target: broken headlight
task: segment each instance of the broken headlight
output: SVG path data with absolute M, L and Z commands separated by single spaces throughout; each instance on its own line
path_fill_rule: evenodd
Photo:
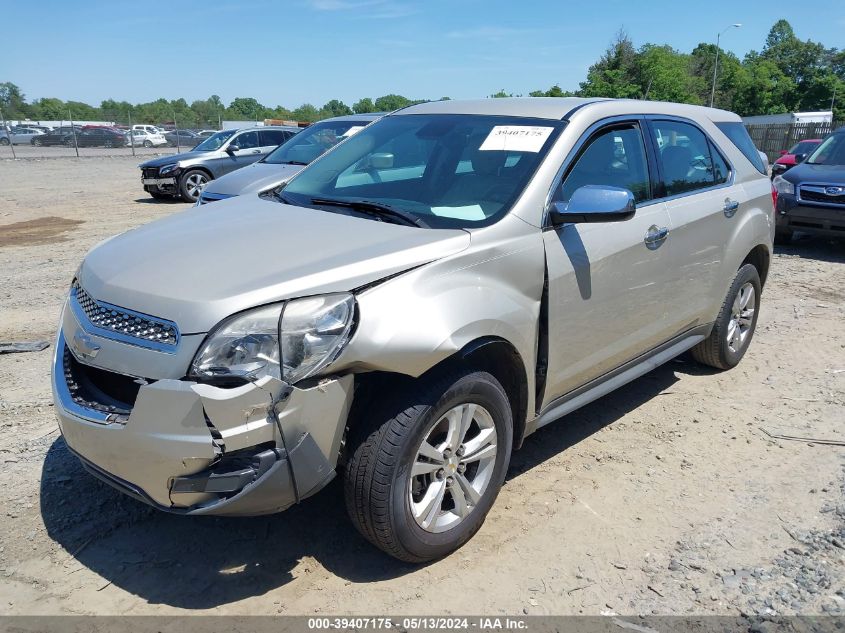
M 339 293 L 304 298 L 251 310 L 226 319 L 212 331 L 196 355 L 192 364 L 190 376 L 200 380 L 225 381 L 234 379 L 251 380 L 272 376 L 293 383 L 315 374 L 336 359 L 348 340 L 352 329 L 355 303 L 352 294 Z
M 288 302 L 284 307 L 281 323 L 281 354 L 283 369 L 283 379 L 289 383 L 294 383 L 317 373 L 337 358 L 349 339 L 352 330 L 355 308 L 354 296 L 347 293 L 338 293 L 298 299 Z
M 191 366 L 190 376 L 202 380 L 228 380 L 235 379 L 252 380 L 268 376 L 281 377 L 280 369 L 278 332 L 282 303 L 247 311 L 226 319 L 211 332 L 196 355 Z

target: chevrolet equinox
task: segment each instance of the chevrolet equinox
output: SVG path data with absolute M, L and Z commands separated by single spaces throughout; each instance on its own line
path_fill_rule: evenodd
M 67 445 L 91 473 L 132 497 L 169 512 L 190 515 L 255 515 L 278 512 L 317 493 L 339 472 L 351 521 L 370 542 L 403 561 L 424 561 L 447 555 L 471 538 L 486 517 L 504 481 L 512 451 L 532 432 L 683 353 L 722 371 L 735 367 L 750 346 L 770 261 L 775 223 L 771 185 L 757 151 L 735 113 L 703 107 L 631 100 L 533 98 L 424 103 L 395 111 L 317 158 L 280 191 L 242 196 L 173 215 L 112 238 L 90 250 L 72 280 L 58 335 L 52 379 L 59 424 Z

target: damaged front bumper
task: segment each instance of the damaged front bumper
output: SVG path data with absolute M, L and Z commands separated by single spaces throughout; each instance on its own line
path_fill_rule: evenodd
M 74 354 L 60 331 L 56 345 L 52 377 L 54 398 L 60 429 L 69 448 L 92 474 L 127 494 L 166 511 L 186 514 L 255 515 L 277 512 L 317 492 L 333 478 L 352 396 L 353 376 L 326 378 L 310 388 L 299 388 L 270 377 L 229 389 L 178 379 L 143 380 L 115 374 L 88 365 Z M 122 387 L 119 382 L 140 384 L 133 402 L 128 407 L 112 396 Z M 117 343 L 88 334 L 97 345 L 124 345 Z

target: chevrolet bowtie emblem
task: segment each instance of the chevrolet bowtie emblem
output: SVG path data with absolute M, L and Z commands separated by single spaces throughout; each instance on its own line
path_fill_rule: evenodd
M 72 341 L 73 349 L 79 357 L 88 359 L 92 359 L 96 356 L 100 349 L 100 345 L 96 344 L 89 335 L 82 331 L 77 331 L 74 336 Z

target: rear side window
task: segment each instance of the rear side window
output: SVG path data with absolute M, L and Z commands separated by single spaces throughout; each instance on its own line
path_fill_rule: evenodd
M 658 150 L 658 159 L 667 196 L 675 195 L 706 188 L 726 182 L 728 171 L 726 165 L 702 131 L 693 125 L 676 121 L 659 121 L 652 121 L 650 125 L 652 136 Z
M 760 173 L 767 174 L 762 158 L 744 126 L 741 122 L 720 122 L 715 124 L 732 142 Z
M 261 146 L 274 146 L 279 145 L 287 140 L 291 135 L 291 133 L 284 130 L 260 130 L 261 142 Z

